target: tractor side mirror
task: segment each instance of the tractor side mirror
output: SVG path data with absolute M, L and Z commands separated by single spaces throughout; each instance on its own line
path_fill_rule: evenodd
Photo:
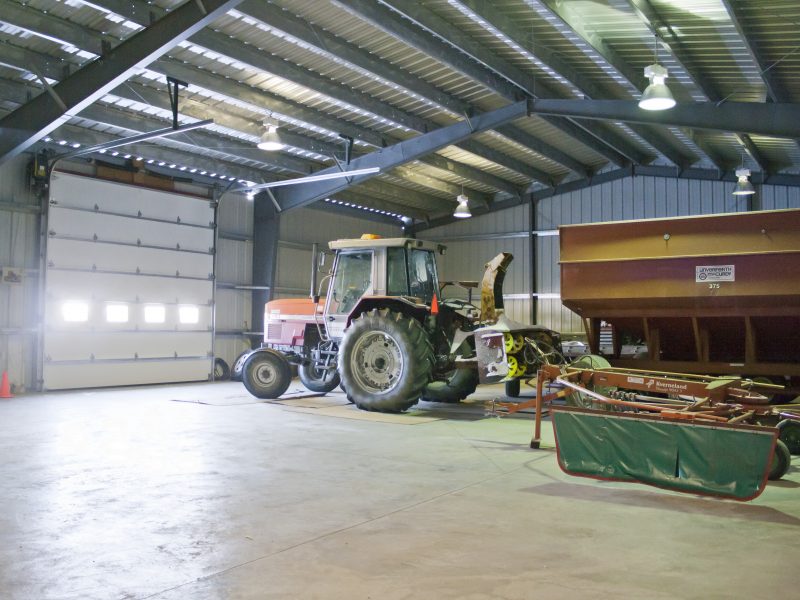
M 437 246 L 438 253 L 443 256 L 446 255 L 446 246 L 440 244 L 440 245 Z
M 326 253 L 323 251 L 319 251 L 318 263 L 318 267 L 321 269 L 325 266 L 326 260 Z

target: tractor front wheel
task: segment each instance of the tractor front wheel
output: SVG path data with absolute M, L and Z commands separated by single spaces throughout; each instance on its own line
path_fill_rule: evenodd
M 319 393 L 327 393 L 333 391 L 340 383 L 340 377 L 335 369 L 318 368 L 314 363 L 309 365 L 300 365 L 298 368 L 298 374 L 301 381 L 305 387 L 311 391 Z
M 251 353 L 244 364 L 242 370 L 242 380 L 245 387 L 253 396 L 263 399 L 275 399 L 285 393 L 289 386 L 292 378 L 290 364 L 284 356 L 275 350 L 266 349 Z
M 381 412 L 402 412 L 416 404 L 430 380 L 434 360 L 432 347 L 424 330 L 418 321 L 403 314 L 385 309 L 374 309 L 356 318 L 345 332 L 340 348 L 339 370 L 348 398 L 362 410 Z
M 479 381 L 478 370 L 471 368 L 455 368 L 447 373 L 444 381 L 433 381 L 426 386 L 421 399 L 430 402 L 457 403 L 474 393 Z M 468 343 L 464 342 L 458 351 L 458 356 L 466 358 L 475 352 Z

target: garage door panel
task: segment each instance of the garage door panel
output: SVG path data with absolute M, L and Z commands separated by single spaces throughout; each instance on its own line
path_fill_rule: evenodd
M 212 283 L 207 281 L 173 278 L 175 277 L 136 276 L 100 273 L 50 270 L 48 274 L 48 296 L 54 300 L 77 299 L 89 299 L 94 295 L 97 299 L 136 302 L 137 298 L 142 302 L 165 302 L 205 305 L 212 300 Z
M 171 222 L 198 225 L 206 227 L 213 223 L 213 212 L 210 201 L 191 196 L 153 190 L 135 186 L 61 173 L 56 173 L 51 180 L 51 202 L 56 201 L 54 206 L 78 208 L 137 217 L 153 218 Z
M 208 305 L 180 304 L 148 303 L 90 300 L 86 302 L 88 310 L 86 322 L 70 322 L 65 317 L 64 304 L 75 302 L 71 297 L 63 302 L 46 302 L 46 330 L 48 334 L 53 333 L 66 332 L 73 336 L 90 335 L 96 332 L 109 332 L 119 334 L 130 334 L 142 332 L 156 332 L 163 331 L 186 332 L 192 331 L 207 332 L 212 330 L 213 307 Z M 128 320 L 121 322 L 109 321 L 107 310 L 108 305 L 127 306 Z M 163 307 L 164 322 L 147 323 L 145 310 L 154 306 Z M 181 310 L 184 306 L 196 308 L 197 322 L 181 322 Z
M 63 268 L 122 272 L 133 274 L 141 273 L 145 274 L 174 275 L 178 273 L 184 277 L 208 279 L 213 271 L 213 255 L 206 253 L 202 254 L 178 251 L 115 245 L 51 238 L 48 243 L 50 248 L 48 263 L 50 267 L 59 269 Z
M 211 362 L 209 358 L 198 359 L 159 361 L 120 361 L 106 362 L 96 361 L 92 363 L 70 364 L 45 363 L 44 368 L 45 390 L 63 389 L 90 388 L 148 383 L 165 383 L 207 380 L 210 374 Z
M 143 245 L 157 246 L 164 245 L 170 248 L 180 245 L 181 249 L 206 252 L 213 247 L 214 239 L 213 229 L 194 227 L 172 223 L 167 223 L 136 218 L 127 218 L 123 222 L 119 216 L 94 212 L 78 211 L 56 206 L 50 208 L 50 215 L 49 233 L 57 237 L 69 232 L 71 236 L 93 241 L 95 235 L 101 241 L 135 244 L 139 241 Z M 126 226 L 119 226 L 122 221 Z M 58 222 L 58 229 L 54 226 Z
M 213 230 L 207 227 L 215 215 L 207 199 L 150 190 L 60 173 L 53 177 L 48 215 L 47 267 L 45 275 L 44 388 L 53 389 L 201 380 L 208 379 L 211 362 L 213 323 L 213 254 L 208 251 L 213 245 Z M 112 244 L 92 240 L 96 234 L 99 240 L 114 240 Z M 167 223 L 146 218 L 172 221 Z
M 57 361 L 107 359 L 163 358 L 186 357 L 207 357 L 212 350 L 208 334 L 204 331 L 196 332 L 133 332 L 123 337 L 113 332 L 98 332 L 77 336 L 68 331 L 50 332 L 45 343 L 45 360 Z

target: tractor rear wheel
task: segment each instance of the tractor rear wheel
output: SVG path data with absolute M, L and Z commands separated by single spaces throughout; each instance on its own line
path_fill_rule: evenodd
M 284 356 L 275 350 L 267 349 L 252 353 L 243 365 L 242 374 L 242 380 L 245 387 L 253 396 L 263 399 L 275 399 L 285 393 L 289 386 L 292 378 L 290 365 Z
M 417 320 L 387 309 L 373 309 L 355 319 L 345 332 L 340 348 L 339 370 L 348 398 L 362 410 L 381 412 L 402 412 L 416 404 L 430 380 L 433 363 L 433 350 L 427 335 Z

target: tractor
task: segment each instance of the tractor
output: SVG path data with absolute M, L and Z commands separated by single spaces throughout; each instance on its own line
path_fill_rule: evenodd
M 503 312 L 502 282 L 513 255 L 503 252 L 487 263 L 482 283 L 480 306 L 472 304 L 472 294 L 479 282 L 439 282 L 435 256 L 446 252 L 445 246 L 409 238 L 384 238 L 366 233 L 361 239 L 336 240 L 328 244 L 334 253 L 332 269 L 317 286 L 316 275 L 318 266 L 324 266 L 326 254 L 314 252 L 311 298 L 274 300 L 266 303 L 264 341 L 261 347 L 240 357 L 234 369 L 249 392 L 258 398 L 275 399 L 287 391 L 292 376 L 291 365 L 296 365 L 302 384 L 313 392 L 328 393 L 340 385 L 349 400 L 362 410 L 401 413 L 422 400 L 457 403 L 474 392 L 478 383 L 506 382 L 506 395 L 519 396 L 520 382 L 533 377 L 541 364 L 563 362 L 559 335 L 550 329 L 513 322 Z M 447 287 L 461 288 L 468 299 L 443 297 Z M 321 300 L 319 292 L 329 278 L 326 296 Z

